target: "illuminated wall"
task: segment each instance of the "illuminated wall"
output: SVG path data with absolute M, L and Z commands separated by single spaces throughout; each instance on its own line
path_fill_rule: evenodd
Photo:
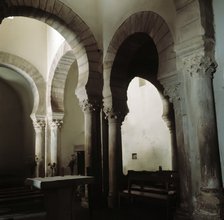
M 122 139 L 123 161 L 123 169 L 125 174 L 128 169 L 139 170 L 157 170 L 160 165 L 164 169 L 171 169 L 171 147 L 170 134 L 168 129 L 165 123 L 162 118 L 163 108 L 162 101 L 158 92 L 156 88 L 150 83 L 144 80 L 144 84 L 140 83 L 139 78 L 134 78 L 129 85 L 128 92 L 128 102 L 129 112 L 124 121 L 122 127 Z M 137 159 L 132 159 L 132 154 L 137 152 Z

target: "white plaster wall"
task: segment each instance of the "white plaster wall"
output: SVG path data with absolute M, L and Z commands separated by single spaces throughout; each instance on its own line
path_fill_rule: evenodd
M 47 27 L 47 72 L 49 75 L 49 71 L 51 67 L 51 65 L 58 50 L 60 46 L 65 40 L 56 30 L 52 28 L 48 25 L 46 25 Z
M 101 48 L 102 48 L 101 44 L 102 44 L 101 28 L 102 24 L 101 17 L 100 6 L 99 4 L 100 0 L 62 0 L 62 2 L 63 2 L 72 9 L 76 14 L 82 18 L 82 19 L 87 25 L 91 30 L 98 43 L 100 47 Z
M 158 170 L 159 165 L 164 169 L 171 169 L 171 143 L 170 134 L 168 129 L 165 123 L 162 118 L 163 108 L 162 101 L 158 92 L 156 88 L 150 83 L 144 80 L 145 81 L 145 85 L 139 87 L 139 78 L 134 78 L 129 85 L 128 92 L 128 102 L 129 112 L 124 121 L 122 127 L 122 136 L 123 170 L 125 174 L 129 169 L 138 170 Z M 137 153 L 137 159 L 135 160 L 132 159 L 132 153 Z
M 224 36 L 224 31 L 223 24 L 224 18 L 223 14 L 224 10 L 224 1 L 222 0 L 213 0 L 214 17 L 215 21 L 216 45 L 216 62 L 218 63 L 218 67 L 214 77 L 214 92 L 215 96 L 216 112 L 217 116 L 218 134 L 220 153 L 222 170 L 223 182 L 223 186 L 224 184 L 224 132 L 224 119 L 223 115 L 224 103 L 224 40 L 223 42 Z
M 43 23 L 33 19 L 22 17 L 16 17 L 16 19 L 4 19 L 0 27 L 0 51 L 7 52 L 21 57 L 25 59 L 36 67 L 44 77 L 46 80 L 47 68 L 47 26 Z
M 69 161 L 71 160 L 71 156 L 74 152 L 74 146 L 76 145 L 80 145 L 84 144 L 84 116 L 81 107 L 79 106 L 79 102 L 75 94 L 75 89 L 77 84 L 78 76 L 78 71 L 76 61 L 71 67 L 69 71 L 68 77 L 66 81 L 65 94 L 65 113 L 63 125 L 61 131 L 61 166 L 65 168 L 65 174 L 69 174 L 69 170 L 67 166 Z

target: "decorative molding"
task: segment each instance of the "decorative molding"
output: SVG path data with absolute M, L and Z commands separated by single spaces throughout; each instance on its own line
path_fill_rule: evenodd
M 209 56 L 206 56 L 202 53 L 197 53 L 199 54 L 194 54 L 190 56 L 183 58 L 183 64 L 184 70 L 185 72 L 190 74 L 193 77 L 208 77 L 213 78 L 213 76 L 216 70 L 217 66 L 217 64 L 213 58 Z

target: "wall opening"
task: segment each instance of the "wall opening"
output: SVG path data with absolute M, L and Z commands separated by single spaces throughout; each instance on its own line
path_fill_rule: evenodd
M 164 169 L 171 169 L 171 139 L 169 130 L 162 117 L 163 113 L 163 105 L 162 100 L 158 91 L 152 84 L 143 78 L 135 77 L 130 83 L 128 88 L 127 95 L 128 99 L 127 101 L 129 112 L 126 116 L 122 126 L 122 144 L 123 166 L 123 171 L 126 175 L 127 170 L 158 170 L 160 165 Z M 137 155 L 133 161 L 133 154 Z

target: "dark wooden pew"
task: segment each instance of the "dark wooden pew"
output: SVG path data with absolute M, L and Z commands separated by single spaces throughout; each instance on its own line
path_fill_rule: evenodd
M 147 201 L 154 202 L 158 201 L 163 203 L 166 205 L 167 219 L 169 219 L 171 209 L 175 208 L 177 202 L 178 196 L 178 173 L 174 171 L 162 170 L 164 171 L 139 171 L 129 170 L 127 175 L 128 181 L 127 187 L 119 193 L 119 208 L 121 205 L 121 200 L 124 199 L 128 200 L 129 203 L 133 203 L 135 201 L 142 200 Z

